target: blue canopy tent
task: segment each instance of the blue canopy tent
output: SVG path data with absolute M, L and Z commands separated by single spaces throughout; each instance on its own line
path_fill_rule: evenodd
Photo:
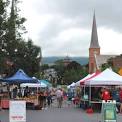
M 34 83 L 38 82 L 37 79 L 34 79 L 30 77 L 21 69 L 19 69 L 12 77 L 6 78 L 1 81 L 9 83 L 11 84 L 12 83 Z

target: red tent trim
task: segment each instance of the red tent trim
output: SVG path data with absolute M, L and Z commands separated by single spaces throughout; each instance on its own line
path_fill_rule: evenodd
M 85 83 L 86 81 L 91 79 L 95 77 L 101 73 L 100 71 L 95 71 L 97 72 L 93 73 L 93 76 L 91 73 L 91 77 L 88 78 L 80 82 L 80 85 L 84 85 L 84 81 Z

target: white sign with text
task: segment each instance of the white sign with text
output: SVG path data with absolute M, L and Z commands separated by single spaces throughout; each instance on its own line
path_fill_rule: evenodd
M 22 101 L 16 100 L 18 101 L 9 101 L 9 118 L 10 122 L 26 122 L 26 101 Z

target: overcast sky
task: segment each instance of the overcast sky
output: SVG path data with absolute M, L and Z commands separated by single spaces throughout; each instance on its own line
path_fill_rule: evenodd
M 42 56 L 68 56 L 88 56 L 88 51 L 91 39 L 91 34 L 93 17 L 94 9 L 95 9 L 98 34 L 99 43 L 101 48 L 101 54 L 122 54 L 122 0 L 67 0 L 24 0 L 21 4 L 21 11 L 24 17 L 27 18 L 27 22 L 25 24 L 26 28 L 28 32 L 25 36 L 32 38 L 35 44 L 41 46 L 42 52 Z

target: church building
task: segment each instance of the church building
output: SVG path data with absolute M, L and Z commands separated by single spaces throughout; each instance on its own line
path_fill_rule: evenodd
M 92 27 L 91 40 L 89 50 L 89 73 L 93 73 L 97 71 L 98 70 L 100 70 L 101 65 L 105 63 L 107 63 L 108 59 L 115 57 L 117 55 L 101 55 L 100 50 L 99 42 L 98 39 L 97 28 L 95 14 L 94 12 L 93 21 Z

